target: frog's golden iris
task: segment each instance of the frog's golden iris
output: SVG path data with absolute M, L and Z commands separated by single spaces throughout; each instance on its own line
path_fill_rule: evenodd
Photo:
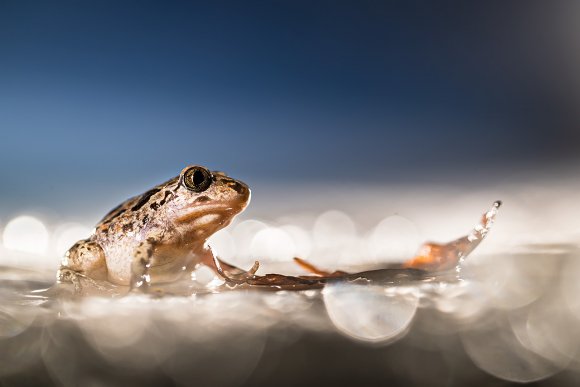
M 182 174 L 183 178 L 183 183 L 185 187 L 195 192 L 200 193 L 206 190 L 212 184 L 213 177 L 210 171 L 203 167 L 199 166 L 193 166 L 189 168 Z

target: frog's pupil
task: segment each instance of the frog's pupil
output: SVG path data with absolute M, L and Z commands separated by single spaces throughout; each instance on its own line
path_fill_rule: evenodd
M 195 171 L 192 177 L 192 179 L 194 186 L 198 187 L 202 185 L 203 184 L 205 180 L 205 176 L 203 172 L 199 169 Z

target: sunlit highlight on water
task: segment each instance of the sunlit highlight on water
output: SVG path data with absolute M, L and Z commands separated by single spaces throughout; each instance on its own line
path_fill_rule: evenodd
M 314 248 L 312 253 L 318 263 L 338 265 L 347 262 L 352 262 L 352 257 L 360 255 L 361 250 L 360 241 L 357 234 L 356 226 L 352 219 L 344 212 L 336 210 L 330 210 L 319 215 L 314 224 L 312 230 Z
M 404 217 L 398 215 L 394 215 L 386 218 L 379 223 L 372 231 L 368 239 L 368 247 L 370 255 L 374 258 L 375 262 L 399 262 L 403 260 L 407 257 L 411 257 L 417 252 L 417 248 L 423 241 L 419 237 L 420 233 L 414 223 Z
M 45 225 L 38 219 L 32 216 L 22 215 L 11 220 L 7 224 L 3 232 L 3 244 L 8 249 L 29 253 L 42 255 L 47 252 L 49 240 L 49 234 Z
M 252 238 L 251 249 L 252 255 L 256 257 L 268 257 L 269 260 L 287 262 L 291 260 L 296 254 L 297 250 L 293 240 L 283 229 L 272 227 L 268 227 L 268 228 L 261 230 Z

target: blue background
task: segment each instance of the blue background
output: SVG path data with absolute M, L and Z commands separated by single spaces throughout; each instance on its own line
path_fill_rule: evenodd
M 0 1 L 0 151 L 1 209 L 4 213 L 33 205 L 59 209 L 76 200 L 133 194 L 178 173 L 184 165 L 194 163 L 220 169 L 249 182 L 360 182 L 364 184 L 434 180 L 501 170 L 504 177 L 541 169 L 551 174 L 576 161 L 580 147 L 580 26 L 580 2 L 526 1 L 447 2 L 417 1 L 273 1 L 253 2 L 117 1 Z

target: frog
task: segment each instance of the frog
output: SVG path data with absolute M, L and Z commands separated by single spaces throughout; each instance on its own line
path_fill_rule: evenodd
M 175 177 L 123 202 L 105 215 L 96 225 L 92 235 L 75 243 L 65 254 L 57 274 L 57 282 L 62 283 L 73 283 L 77 289 L 84 278 L 90 281 L 107 281 L 113 285 L 129 286 L 131 290 L 147 291 L 153 283 L 166 283 L 190 276 L 201 265 L 213 266 L 217 259 L 207 242 L 209 237 L 232 222 L 234 218 L 248 206 L 251 198 L 251 191 L 247 184 L 220 171 L 212 171 L 201 165 L 188 165 Z M 248 273 L 221 261 L 221 266 L 228 267 L 231 277 Z
M 294 276 L 275 273 L 256 275 L 259 266 L 259 260 L 247 271 L 221 260 L 214 254 L 207 242 L 212 235 L 230 224 L 236 216 L 246 209 L 251 199 L 251 191 L 248 185 L 220 171 L 212 171 L 200 165 L 190 165 L 182 169 L 179 175 L 123 202 L 108 213 L 97 224 L 91 236 L 75 243 L 66 253 L 57 274 L 57 283 L 73 283 L 76 291 L 80 291 L 81 280 L 86 280 L 93 284 L 102 281 L 121 286 L 128 286 L 132 291 L 149 292 L 152 284 L 162 284 L 190 278 L 200 265 L 208 266 L 231 287 L 246 286 L 280 290 L 302 290 L 322 287 L 333 281 L 386 280 L 407 276 L 417 278 L 448 270 L 457 270 L 462 262 L 480 243 L 486 236 L 495 220 L 501 201 L 496 201 L 468 234 L 446 243 L 427 242 L 420 247 L 417 255 L 401 263 L 363 272 L 331 271 L 320 268 L 298 257 L 294 257 L 294 262 L 310 274 Z

